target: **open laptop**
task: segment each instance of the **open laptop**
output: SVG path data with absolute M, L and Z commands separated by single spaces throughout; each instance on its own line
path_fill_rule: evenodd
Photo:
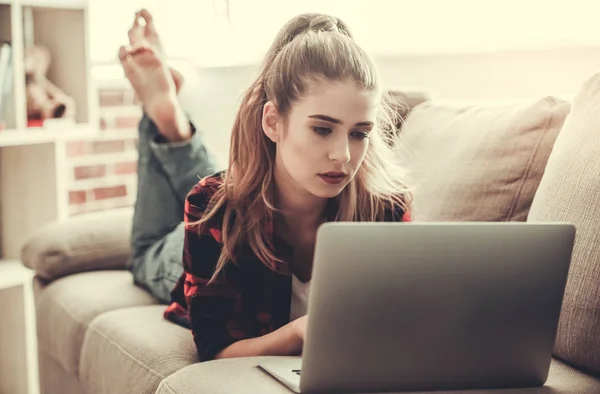
M 271 358 L 258 365 L 294 392 L 308 393 L 416 391 L 541 387 L 547 379 L 575 236 L 575 226 L 564 223 L 347 223 L 325 223 L 318 231 L 315 250 L 313 274 L 308 304 L 308 325 L 302 358 L 290 359 Z

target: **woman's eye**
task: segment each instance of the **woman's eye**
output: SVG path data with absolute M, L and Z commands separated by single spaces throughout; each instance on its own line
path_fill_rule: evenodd
M 313 129 L 317 134 L 325 136 L 326 135 L 330 134 L 332 130 L 330 128 L 322 127 L 313 127 Z
M 353 131 L 355 132 L 351 132 L 352 139 L 353 138 L 361 140 L 368 138 L 369 138 L 369 134 L 367 132 Z

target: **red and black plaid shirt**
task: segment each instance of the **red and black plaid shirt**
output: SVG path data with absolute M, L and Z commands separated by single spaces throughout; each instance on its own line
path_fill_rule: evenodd
M 172 304 L 165 310 L 165 317 L 169 320 L 191 329 L 196 347 L 201 361 L 211 360 L 220 351 L 236 341 L 243 339 L 257 337 L 276 330 L 289 322 L 291 295 L 292 272 L 289 264 L 278 264 L 268 268 L 252 253 L 249 247 L 241 252 L 238 264 L 227 264 L 220 276 L 209 285 L 208 282 L 213 274 L 222 249 L 221 229 L 222 219 L 218 214 L 199 234 L 196 227 L 186 226 L 183 255 L 183 273 L 172 293 Z M 184 221 L 186 225 L 200 219 L 209 202 L 222 183 L 222 172 L 205 178 L 192 188 L 186 199 Z M 292 249 L 283 239 L 274 235 L 273 240 L 274 253 L 284 261 L 290 261 Z M 386 216 L 386 221 L 410 221 L 409 214 L 398 208 Z

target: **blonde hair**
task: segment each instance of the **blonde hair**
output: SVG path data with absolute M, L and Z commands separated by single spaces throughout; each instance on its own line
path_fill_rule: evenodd
M 377 95 L 379 109 L 375 128 L 378 132 L 372 132 L 366 156 L 356 176 L 338 197 L 336 221 L 383 221 L 385 215 L 399 206 L 406 211 L 409 207 L 408 194 L 403 182 L 405 176 L 402 167 L 398 163 L 394 138 L 398 121 L 391 107 L 391 97 L 382 93 L 375 66 L 365 51 L 356 44 L 348 28 L 339 18 L 321 14 L 302 14 L 286 23 L 276 37 L 261 66 L 259 75 L 244 95 L 232 129 L 229 163 L 222 184 L 213 197 L 198 225 L 203 225 L 222 212 L 222 251 L 212 278 L 213 281 L 229 262 L 236 263 L 240 252 L 248 246 L 260 261 L 270 267 L 281 261 L 274 253 L 269 223 L 274 223 L 275 212 L 273 174 L 276 145 L 266 137 L 262 129 L 262 111 L 266 101 L 273 101 L 281 115 L 286 115 L 295 101 L 306 94 L 308 82 L 323 79 L 329 81 L 355 81 L 362 88 Z

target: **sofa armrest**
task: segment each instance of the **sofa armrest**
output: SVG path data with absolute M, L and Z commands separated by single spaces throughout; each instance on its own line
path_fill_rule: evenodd
M 63 221 L 56 221 L 41 226 L 28 237 L 22 249 L 21 256 L 22 261 L 25 266 L 35 271 L 39 277 L 50 281 L 68 275 L 81 272 L 96 270 L 125 269 L 130 255 L 130 238 L 133 209 L 129 208 L 118 209 L 76 216 Z

